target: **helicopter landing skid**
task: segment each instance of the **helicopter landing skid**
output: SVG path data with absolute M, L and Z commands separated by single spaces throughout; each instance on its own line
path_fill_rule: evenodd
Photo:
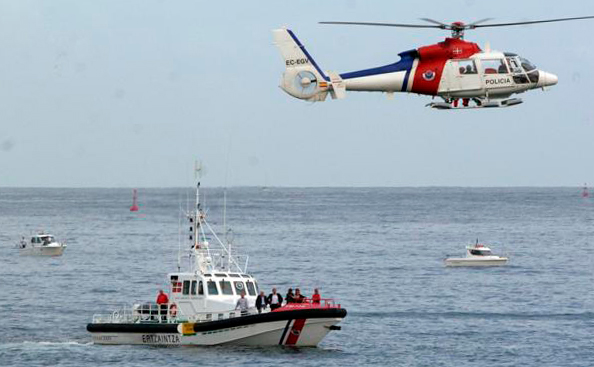
M 485 101 L 475 102 L 477 104 L 464 106 L 463 104 L 459 104 L 458 106 L 454 106 L 453 103 L 441 102 L 431 102 L 425 106 L 441 110 L 456 110 L 465 109 L 488 108 L 494 108 L 509 107 L 523 103 L 523 100 L 519 98 L 512 98 L 504 100 L 500 101 Z

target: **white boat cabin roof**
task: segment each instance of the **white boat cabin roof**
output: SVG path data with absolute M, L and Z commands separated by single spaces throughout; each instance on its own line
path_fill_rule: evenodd
M 467 246 L 468 251 L 469 250 L 473 249 L 478 250 L 485 250 L 490 251 L 492 250 L 488 247 L 484 245 L 478 244 L 480 245 L 471 245 Z

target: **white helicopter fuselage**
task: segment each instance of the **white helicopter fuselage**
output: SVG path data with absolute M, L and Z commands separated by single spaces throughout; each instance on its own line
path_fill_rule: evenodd
M 375 68 L 340 74 L 322 71 L 291 30 L 285 29 L 273 30 L 275 42 L 280 50 L 285 62 L 285 69 L 280 87 L 293 97 L 310 101 L 324 101 L 329 92 L 333 99 L 345 98 L 347 91 L 385 92 L 391 94 L 395 92 L 406 92 L 441 97 L 447 104 L 453 103 L 457 106 L 457 99 L 473 99 L 478 107 L 501 107 L 521 103 L 521 100 L 494 102 L 528 90 L 555 85 L 558 79 L 555 75 L 537 69 L 529 61 L 514 54 L 488 50 L 483 52 L 476 44 L 459 39 L 447 38 L 444 42 L 400 53 L 400 60 L 395 63 Z M 445 104 L 441 103 L 431 107 L 446 108 Z M 468 106 L 468 101 L 464 100 L 464 106 Z

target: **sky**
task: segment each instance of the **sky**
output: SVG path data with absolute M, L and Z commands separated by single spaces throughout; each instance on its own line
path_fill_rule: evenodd
M 318 21 L 355 21 L 413 23 L 426 16 L 446 23 L 459 20 L 467 22 L 489 17 L 501 22 L 594 15 L 594 3 L 568 0 L 561 6 L 544 6 L 538 1 L 507 1 L 487 2 L 472 0 L 409 2 L 357 0 L 300 0 L 216 1 L 180 0 L 51 0 L 1 0 L 0 5 L 0 183 L 0 187 L 175 187 L 192 185 L 194 160 L 200 159 L 204 167 L 203 184 L 210 186 L 577 186 L 594 181 L 594 112 L 591 99 L 594 82 L 594 49 L 590 46 L 594 20 L 468 31 L 465 38 L 483 47 L 487 41 L 494 50 L 515 52 L 531 60 L 538 68 L 559 75 L 559 84 L 546 91 L 536 90 L 519 95 L 525 103 L 511 108 L 440 111 L 425 107 L 431 97 L 397 93 L 391 101 L 383 93 L 348 93 L 345 99 L 314 104 L 294 99 L 277 87 L 285 67 L 272 41 L 271 29 L 285 25 L 294 31 L 323 70 L 346 72 L 397 62 L 399 52 L 442 41 L 448 32 L 432 30 L 320 25 Z

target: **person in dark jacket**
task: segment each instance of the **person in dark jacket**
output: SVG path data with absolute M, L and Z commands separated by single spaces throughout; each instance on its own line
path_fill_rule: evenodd
M 289 288 L 287 293 L 286 296 L 286 302 L 287 304 L 292 303 L 294 303 L 294 296 L 292 288 Z
M 294 298 L 293 296 L 294 302 L 295 303 L 303 303 L 304 299 L 306 298 L 305 296 L 301 294 L 301 292 L 299 288 L 296 288 Z
M 283 299 L 281 295 L 277 293 L 277 289 L 273 288 L 271 293 L 267 298 L 267 302 L 270 307 L 271 311 L 273 311 L 278 308 L 282 306 Z
M 262 310 L 266 309 L 267 305 L 268 305 L 268 301 L 264 291 L 261 291 L 259 296 L 257 297 L 256 302 L 255 304 L 259 314 L 260 312 L 261 314 Z

